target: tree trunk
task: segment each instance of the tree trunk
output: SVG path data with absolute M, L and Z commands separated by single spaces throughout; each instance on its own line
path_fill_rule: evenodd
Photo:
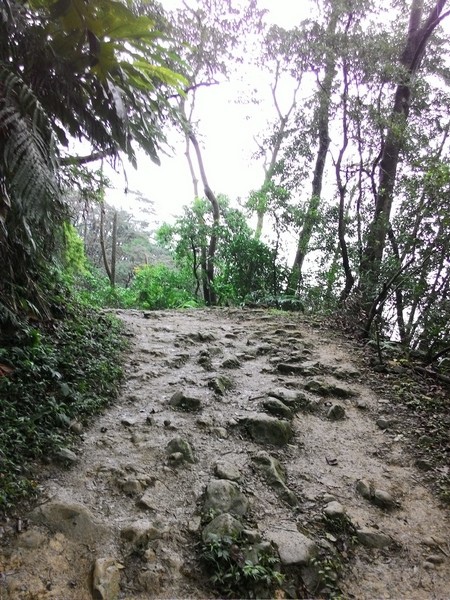
M 376 293 L 378 285 L 380 267 L 388 231 L 393 198 L 393 193 L 399 161 L 399 157 L 404 141 L 404 134 L 406 127 L 410 108 L 411 88 L 414 77 L 420 67 L 430 37 L 434 30 L 446 15 L 440 15 L 447 0 L 437 0 L 422 26 L 423 0 L 413 0 L 411 6 L 409 26 L 405 47 L 400 59 L 400 64 L 404 70 L 403 77 L 395 92 L 394 103 L 391 116 L 391 124 L 388 130 L 381 154 L 381 160 L 379 166 L 379 183 L 376 195 L 374 216 L 369 227 L 367 241 L 363 254 L 360 269 L 361 280 L 360 285 L 363 302 L 366 307 L 370 306 Z
M 205 302 L 209 305 L 215 305 L 217 302 L 217 296 L 214 287 L 214 262 L 217 245 L 218 235 L 218 227 L 220 223 L 220 214 L 218 201 L 211 189 L 208 182 L 200 148 L 197 138 L 193 132 L 189 131 L 188 135 L 195 151 L 205 195 L 211 204 L 213 215 L 213 226 L 206 259 L 206 276 L 207 274 Z
M 318 139 L 319 145 L 315 165 L 312 184 L 312 192 L 304 219 L 303 226 L 299 236 L 298 245 L 288 284 L 288 291 L 293 294 L 297 293 L 302 277 L 303 264 L 314 228 L 318 220 L 318 209 L 320 205 L 323 177 L 330 142 L 329 131 L 329 116 L 331 101 L 332 86 L 336 73 L 336 50 L 329 45 L 327 49 L 325 64 L 325 73 L 323 82 L 319 84 L 321 90 L 318 111 Z M 334 8 L 328 25 L 326 35 L 328 39 L 335 35 L 339 14 L 338 9 Z
M 346 60 L 344 59 L 342 71 L 344 87 L 342 96 L 343 112 L 342 122 L 343 132 L 343 142 L 335 165 L 337 185 L 339 194 L 338 237 L 345 277 L 345 286 L 341 293 L 340 298 L 341 303 L 345 301 L 349 295 L 355 280 L 351 270 L 347 245 L 345 237 L 346 229 L 345 216 L 345 200 L 347 192 L 347 182 L 343 183 L 341 172 L 343 159 L 349 143 L 348 132 L 348 65 Z M 349 16 L 345 32 L 347 35 L 351 22 L 351 16 Z
M 106 251 L 104 229 L 104 224 L 105 208 L 102 202 L 100 210 L 100 243 L 103 261 L 104 267 L 111 285 L 113 280 L 111 270 L 108 261 Z
M 111 278 L 110 282 L 112 287 L 115 287 L 116 279 L 116 266 L 117 244 L 117 211 L 114 211 L 113 221 L 112 238 L 111 261 Z
M 277 64 L 274 83 L 271 89 L 273 101 L 278 115 L 278 129 L 275 135 L 275 140 L 271 151 L 269 165 L 265 161 L 264 168 L 265 175 L 262 187 L 263 191 L 272 179 L 283 139 L 285 138 L 287 124 L 292 113 L 296 106 L 296 98 L 301 82 L 301 78 L 294 92 L 290 108 L 283 115 L 277 98 L 277 91 L 280 75 L 280 66 L 278 62 Z M 261 236 L 264 222 L 264 218 L 267 211 L 267 204 L 256 208 L 257 218 L 257 223 L 255 231 L 255 239 L 259 240 Z M 260 148 L 265 155 L 265 148 L 260 145 Z

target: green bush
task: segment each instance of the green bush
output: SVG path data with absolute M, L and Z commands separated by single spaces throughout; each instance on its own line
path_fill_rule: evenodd
M 73 281 L 74 291 L 79 301 L 88 306 L 99 308 L 109 307 L 114 308 L 128 308 L 135 307 L 136 301 L 134 292 L 129 288 L 125 288 L 121 286 L 112 287 L 107 277 L 99 273 L 94 267 L 90 267 L 89 272 L 79 276 Z
M 131 291 L 134 296 L 136 306 L 146 309 L 156 309 L 179 308 L 195 306 L 198 304 L 193 293 L 191 276 L 186 271 L 173 269 L 163 265 L 147 265 L 137 269 L 131 287 Z

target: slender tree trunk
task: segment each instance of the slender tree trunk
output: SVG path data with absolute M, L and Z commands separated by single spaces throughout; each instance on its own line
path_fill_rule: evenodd
M 195 151 L 205 195 L 211 204 L 213 215 L 213 226 L 209 244 L 206 262 L 207 286 L 205 300 L 209 305 L 215 305 L 217 302 L 217 296 L 214 287 L 214 262 L 218 238 L 218 229 L 220 222 L 220 213 L 218 201 L 211 189 L 208 182 L 200 148 L 198 141 L 194 133 L 191 130 L 188 135 Z
M 318 111 L 318 140 L 319 144 L 316 159 L 312 184 L 312 191 L 301 231 L 299 237 L 296 255 L 294 260 L 288 285 L 289 293 L 297 294 L 302 277 L 303 264 L 314 228 L 318 221 L 318 209 L 320 205 L 324 170 L 330 142 L 329 131 L 329 117 L 333 82 L 336 74 L 336 52 L 330 43 L 327 49 L 327 54 L 325 64 L 325 72 L 323 80 L 319 85 L 321 89 Z M 327 29 L 327 39 L 334 38 L 339 17 L 338 9 L 334 7 Z
M 190 153 L 190 145 L 192 144 L 196 157 L 205 194 L 211 205 L 213 216 L 213 226 L 207 251 L 202 245 L 200 264 L 201 262 L 204 299 L 207 305 L 217 305 L 217 297 L 214 287 L 214 262 L 218 238 L 218 227 L 220 223 L 220 213 L 218 201 L 208 182 L 201 151 L 196 135 L 192 129 L 191 122 L 193 109 L 192 105 L 189 117 L 187 118 L 185 100 L 180 101 L 180 111 L 184 119 L 184 130 L 186 141 L 185 155 L 187 159 L 193 183 L 195 196 L 198 197 L 198 181 L 196 177 L 193 162 Z
M 277 91 L 280 75 L 280 66 L 277 62 L 274 85 L 271 88 L 273 101 L 278 115 L 278 128 L 275 134 L 275 139 L 274 144 L 271 150 L 269 164 L 265 163 L 264 168 L 265 175 L 262 190 L 264 190 L 272 180 L 280 151 L 282 142 L 285 137 L 287 124 L 292 113 L 296 106 L 296 97 L 301 84 L 301 77 L 294 91 L 292 101 L 288 111 L 283 115 L 277 97 Z M 267 211 L 267 203 L 263 203 L 262 205 L 257 207 L 256 211 L 257 215 L 257 223 L 255 231 L 255 239 L 260 239 L 264 223 L 265 215 Z M 260 145 L 260 148 L 266 156 L 266 148 Z
M 112 238 L 111 261 L 111 286 L 115 288 L 116 278 L 116 267 L 117 245 L 117 211 L 114 211 L 113 221 Z
M 347 192 L 347 183 L 342 182 L 342 176 L 341 172 L 343 159 L 349 143 L 348 134 L 348 65 L 345 59 L 342 67 L 343 81 L 344 85 L 342 98 L 343 110 L 342 124 L 343 130 L 343 141 L 336 164 L 336 177 L 339 196 L 338 236 L 345 277 L 345 286 L 341 293 L 340 298 L 341 303 L 345 301 L 349 295 L 355 280 L 351 270 L 347 245 L 345 237 L 346 230 L 345 217 L 345 200 Z M 346 35 L 351 23 L 351 16 L 349 17 L 345 31 Z
M 105 208 L 102 202 L 100 209 L 100 243 L 103 261 L 104 267 L 111 285 L 113 280 L 111 270 L 109 265 L 106 251 L 104 229 L 104 224 Z
M 400 154 L 403 144 L 410 106 L 412 82 L 421 65 L 430 36 L 446 14 L 441 15 L 447 0 L 437 0 L 422 25 L 423 8 L 424 0 L 412 0 L 408 32 L 405 47 L 400 60 L 400 64 L 404 71 L 402 81 L 397 87 L 395 94 L 390 124 L 382 150 L 379 168 L 379 182 L 376 198 L 374 215 L 368 231 L 367 241 L 363 254 L 360 270 L 361 276 L 360 285 L 364 306 L 369 307 L 378 287 L 379 272 L 389 225 L 393 194 Z

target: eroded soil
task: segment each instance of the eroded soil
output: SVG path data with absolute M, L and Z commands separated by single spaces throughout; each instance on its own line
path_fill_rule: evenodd
M 214 479 L 218 462 L 239 473 L 238 486 L 251 505 L 244 520 L 264 538 L 277 531 L 288 537 L 300 531 L 316 543 L 321 553 L 344 567 L 335 589 L 328 587 L 330 595 L 339 589 L 343 597 L 372 599 L 379 598 L 450 598 L 450 527 L 448 515 L 421 482 L 421 475 L 402 446 L 402 437 L 376 424 L 389 404 L 389 396 L 378 396 L 371 388 L 350 344 L 310 326 L 303 317 L 254 311 L 219 309 L 163 312 L 117 311 L 126 324 L 131 346 L 126 366 L 126 379 L 120 399 L 83 434 L 77 461 L 69 470 L 51 467 L 44 481 L 38 507 L 24 517 L 18 532 L 6 529 L 0 549 L 0 600 L 33 599 L 83 600 L 87 599 L 210 598 L 215 594 L 199 565 L 197 555 L 205 488 Z M 289 397 L 298 392 L 303 399 L 292 420 L 294 436 L 287 444 L 275 446 L 250 438 L 244 420 L 266 414 L 262 403 L 270 397 Z M 267 482 L 255 466 L 254 457 L 263 450 L 278 459 L 286 471 L 286 485 L 298 501 L 288 504 Z M 353 529 L 343 544 L 338 527 L 330 528 L 323 511 L 334 500 L 341 504 Z M 179 436 L 191 444 L 196 462 L 184 462 L 166 450 L 170 441 Z M 382 508 L 355 489 L 360 479 L 387 494 L 393 504 Z M 375 549 L 356 542 L 356 530 L 384 533 L 390 541 Z M 302 584 L 299 578 L 278 597 L 304 597 L 317 595 L 316 583 Z M 200 407 L 182 411 L 168 404 L 177 391 L 200 401 Z M 92 592 L 93 565 L 104 570 L 98 591 Z M 336 404 L 345 409 L 345 418 L 334 420 L 328 411 Z M 222 375 L 232 382 L 232 389 L 220 389 Z

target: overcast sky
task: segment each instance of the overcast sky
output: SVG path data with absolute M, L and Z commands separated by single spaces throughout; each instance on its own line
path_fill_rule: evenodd
M 236 102 L 240 87 L 234 82 L 224 83 L 214 87 L 201 89 L 197 95 L 196 118 L 200 121 L 198 130 L 204 153 L 204 160 L 210 185 L 216 193 L 226 194 L 233 201 L 239 197 L 246 199 L 250 190 L 260 187 L 263 177 L 262 163 L 251 159 L 256 147 L 253 137 L 263 130 L 268 121 L 276 115 L 270 99 L 269 81 L 254 70 L 252 83 L 267 101 L 260 105 L 243 105 Z M 181 213 L 182 207 L 193 200 L 193 189 L 184 153 L 184 142 L 180 136 L 168 135 L 174 147 L 171 157 L 161 156 L 161 166 L 156 166 L 144 154 L 140 154 L 138 170 L 126 164 L 126 172 L 129 190 L 138 191 L 154 202 L 156 214 L 155 220 L 160 223 Z M 267 21 L 289 28 L 294 26 L 307 15 L 308 0 L 259 0 L 259 7 L 268 9 Z M 108 192 L 107 201 L 123 207 L 131 212 L 138 212 L 133 194 L 124 195 L 126 184 L 123 174 L 109 173 L 115 189 Z M 179 0 L 165 0 L 164 6 L 169 9 L 179 4 Z M 291 97 L 288 84 L 286 90 L 286 102 Z

